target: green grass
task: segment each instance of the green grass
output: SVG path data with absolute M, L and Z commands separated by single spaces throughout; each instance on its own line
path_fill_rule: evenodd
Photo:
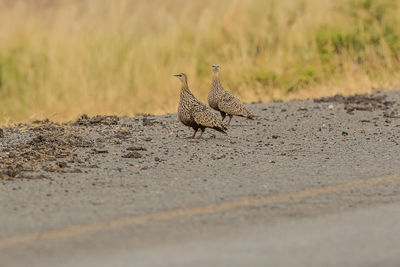
M 73 119 L 82 113 L 95 114 L 122 114 L 174 112 L 178 103 L 179 83 L 171 74 L 179 72 L 187 73 L 192 91 L 204 102 L 210 84 L 212 64 L 219 63 L 221 67 L 221 77 L 225 86 L 245 101 L 315 97 L 339 93 L 347 94 L 398 88 L 400 81 L 400 9 L 400 0 L 300 0 L 194 1 L 172 0 L 130 1 L 126 0 L 46 1 L 0 1 L 0 94 L 0 122 L 24 121 L 48 117 L 56 120 Z

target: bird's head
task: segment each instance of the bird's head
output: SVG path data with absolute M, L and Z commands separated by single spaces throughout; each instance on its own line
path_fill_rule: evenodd
M 173 74 L 173 76 L 177 77 L 182 83 L 186 83 L 187 82 L 187 78 L 186 74 L 182 73 L 177 73 L 179 74 Z

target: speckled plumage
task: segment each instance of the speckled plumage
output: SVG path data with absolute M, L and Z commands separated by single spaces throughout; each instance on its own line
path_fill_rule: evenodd
M 181 80 L 182 84 L 180 95 L 180 100 L 178 108 L 178 119 L 185 125 L 194 129 L 194 133 L 192 138 L 194 138 L 199 128 L 201 131 L 200 138 L 204 132 L 206 128 L 211 128 L 220 132 L 226 134 L 226 128 L 223 124 L 221 120 L 213 113 L 211 109 L 199 101 L 192 93 L 189 89 L 187 81 L 187 76 L 183 73 L 178 74 L 174 74 Z
M 225 119 L 226 115 L 230 116 L 227 125 L 229 125 L 231 120 L 234 115 L 237 116 L 245 117 L 250 119 L 254 119 L 255 117 L 243 103 L 235 96 L 230 92 L 224 89 L 218 77 L 219 67 L 218 65 L 213 65 L 213 78 L 212 82 L 208 96 L 208 102 L 210 107 L 220 112 L 223 120 Z

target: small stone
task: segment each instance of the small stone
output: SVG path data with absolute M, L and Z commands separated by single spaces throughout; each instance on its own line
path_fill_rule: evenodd
M 57 162 L 57 166 L 60 168 L 64 168 L 68 167 L 67 163 L 63 162 Z
M 129 147 L 125 150 L 132 151 L 147 151 L 147 149 L 141 146 L 131 146 L 133 147 Z
M 129 131 L 123 130 L 118 132 L 112 136 L 113 138 L 124 139 L 129 138 L 127 137 L 131 136 L 131 133 Z
M 82 173 L 82 170 L 81 170 L 77 168 L 70 170 L 69 173 Z
M 143 121 L 142 119 L 143 126 L 153 126 L 154 125 L 153 121 L 147 118 L 143 118 Z
M 131 152 L 130 152 L 126 154 L 122 155 L 122 158 L 142 158 L 142 155 L 139 153 L 135 151 Z
M 92 152 L 97 154 L 101 154 L 108 153 L 108 150 L 99 150 L 95 148 L 91 150 L 93 151 Z
M 3 138 L 4 136 L 4 132 L 2 128 L 0 128 L 0 138 Z

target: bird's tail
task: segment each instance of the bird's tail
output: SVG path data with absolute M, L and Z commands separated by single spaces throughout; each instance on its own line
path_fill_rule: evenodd
M 246 108 L 246 113 L 245 117 L 249 119 L 254 120 L 256 117 L 254 114 L 247 109 Z
M 246 118 L 253 120 L 257 117 L 249 111 L 247 111 L 243 114 L 239 115 L 238 116 Z
M 249 119 L 253 120 L 257 117 L 255 115 L 250 113 L 247 117 Z
M 222 125 L 223 126 L 214 126 L 213 129 L 224 134 L 227 134 L 227 129 L 226 127 Z
M 244 105 L 242 107 L 241 114 L 239 116 L 243 117 L 253 120 L 257 117 Z

